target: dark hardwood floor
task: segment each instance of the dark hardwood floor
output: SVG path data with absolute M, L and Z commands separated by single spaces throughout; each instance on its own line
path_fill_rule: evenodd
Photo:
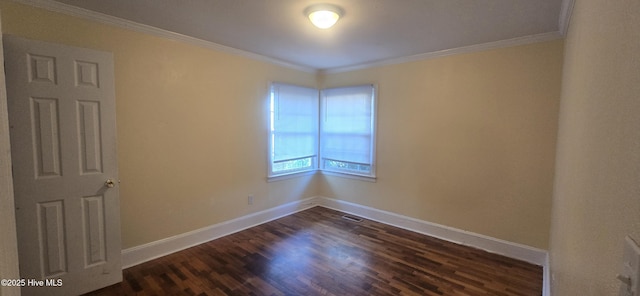
M 472 295 L 542 295 L 542 267 L 448 242 L 365 219 L 359 223 L 340 218 L 344 213 L 320 207 L 310 209 L 285 217 L 124 270 L 124 282 L 93 292 L 87 295 Z

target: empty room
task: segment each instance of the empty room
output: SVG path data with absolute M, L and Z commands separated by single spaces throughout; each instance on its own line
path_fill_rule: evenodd
M 0 295 L 368 295 L 640 295 L 640 54 L 640 1 L 515 0 L 448 1 L 426 0 L 161 0 L 0 0 L 3 62 L 0 101 Z

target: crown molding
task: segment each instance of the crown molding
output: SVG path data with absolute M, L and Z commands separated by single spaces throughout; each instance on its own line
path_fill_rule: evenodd
M 155 36 L 183 42 L 201 47 L 218 51 L 251 59 L 310 73 L 316 73 L 317 69 L 306 67 L 246 51 L 230 47 L 193 37 L 143 24 L 93 11 L 82 8 L 51 0 L 12 0 L 15 2 L 51 11 L 89 20 L 130 30 Z
M 509 39 L 486 43 L 467 46 L 431 52 L 398 58 L 388 59 L 352 66 L 334 68 L 319 70 L 320 74 L 330 74 L 360 70 L 368 68 L 391 65 L 430 59 L 453 55 L 484 51 L 494 49 L 510 47 L 548 41 L 564 38 L 560 32 L 548 32 L 550 33 L 545 33 Z
M 566 36 L 570 22 L 575 2 L 575 0 L 562 0 L 560 16 L 559 21 L 559 30 L 562 35 L 562 36 Z
M 97 22 L 155 36 L 183 42 L 205 48 L 239 56 L 309 73 L 330 74 L 360 70 L 368 68 L 404 63 L 436 58 L 452 55 L 470 53 L 494 49 L 554 40 L 563 38 L 566 34 L 571 16 L 575 0 L 562 0 L 562 4 L 559 22 L 559 31 L 526 36 L 486 43 L 454 48 L 397 58 L 386 59 L 357 65 L 324 69 L 317 69 L 299 65 L 231 47 L 170 31 L 108 15 L 78 7 L 51 0 L 12 0 L 15 2 Z

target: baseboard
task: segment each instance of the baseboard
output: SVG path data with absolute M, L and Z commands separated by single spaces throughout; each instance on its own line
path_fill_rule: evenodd
M 489 252 L 502 255 L 534 264 L 545 267 L 547 266 L 547 252 L 544 250 L 491 237 L 450 227 L 429 222 L 361 205 L 340 200 L 324 197 L 317 197 L 314 201 L 319 205 L 325 207 L 360 216 L 369 219 L 427 235 L 448 241 L 488 251 Z
M 122 259 L 123 269 L 143 263 L 178 251 L 222 237 L 284 216 L 316 206 L 317 205 L 314 201 L 318 198 L 313 197 L 285 204 L 265 210 L 213 225 L 146 244 L 123 250 L 122 253 Z

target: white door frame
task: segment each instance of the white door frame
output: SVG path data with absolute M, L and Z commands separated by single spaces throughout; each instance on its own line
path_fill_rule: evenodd
M 0 75 L 0 234 L 3 234 L 0 243 L 0 279 L 19 279 L 18 255 L 16 231 L 13 183 L 11 164 L 9 128 L 7 105 L 6 84 L 4 67 L 1 68 Z M 20 287 L 7 287 L 4 285 L 0 285 L 0 295 L 7 296 L 20 295 Z M 2 43 L 0 38 L 0 65 L 4 65 L 4 57 Z

